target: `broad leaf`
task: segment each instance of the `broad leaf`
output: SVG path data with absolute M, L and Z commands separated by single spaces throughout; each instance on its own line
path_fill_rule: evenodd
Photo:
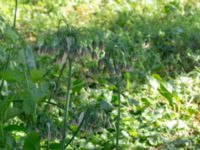
M 36 132 L 32 132 L 28 134 L 24 142 L 23 149 L 24 150 L 40 150 L 40 138 L 38 133 Z
M 16 131 L 21 132 L 19 131 L 26 132 L 26 130 L 24 126 L 22 125 L 12 124 L 14 125 L 9 125 L 5 127 L 4 126 L 4 130 L 9 132 Z
M 45 72 L 44 70 L 39 70 L 33 69 L 31 70 L 30 71 L 30 77 L 33 82 L 36 82 L 42 79 Z
M 21 113 L 21 110 L 17 108 L 13 107 L 14 108 L 10 108 L 7 110 L 7 114 L 5 120 L 7 120 L 15 117 Z
M 7 111 L 9 107 L 11 100 L 7 100 L 9 99 L 5 100 L 4 100 L 0 102 L 0 121 L 4 121 L 7 115 Z
M 173 94 L 166 89 L 168 88 L 164 88 L 166 87 L 162 84 L 160 84 L 160 88 L 158 90 L 162 96 L 166 98 L 168 101 L 171 107 L 172 105 L 173 107 Z
M 0 72 L 0 77 L 5 80 L 11 82 L 19 82 L 23 80 L 24 80 L 24 74 L 21 72 L 15 69 L 16 70 L 8 70 L 4 72 Z
M 32 99 L 25 99 L 23 102 L 23 109 L 26 114 L 29 115 L 32 113 L 34 113 L 36 108 L 36 102 Z

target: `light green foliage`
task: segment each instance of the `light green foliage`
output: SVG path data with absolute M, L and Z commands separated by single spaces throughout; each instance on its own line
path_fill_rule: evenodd
M 66 100 L 70 94 L 69 106 L 67 108 L 65 129 L 66 135 L 64 141 L 66 149 L 90 150 L 95 149 L 99 150 L 104 149 L 109 150 L 116 149 L 116 131 L 119 131 L 119 149 L 131 150 L 158 149 L 168 150 L 179 149 L 200 149 L 200 115 L 199 110 L 200 96 L 200 3 L 196 0 L 114 0 L 26 0 L 18 0 L 18 9 L 15 29 L 13 25 L 15 0 L 0 0 L 0 149 L 21 149 L 28 150 L 51 149 L 60 149 L 60 143 L 63 133 L 63 118 L 66 106 Z M 70 78 L 71 86 L 68 90 L 69 72 L 67 59 L 72 61 Z M 116 123 L 119 112 L 118 109 L 120 101 L 120 114 L 119 127 Z

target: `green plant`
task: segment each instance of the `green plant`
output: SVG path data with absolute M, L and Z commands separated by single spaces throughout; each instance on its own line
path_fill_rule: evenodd
M 57 0 L 53 1 L 47 0 L 40 0 L 6 1 L 0 0 L 0 125 L 0 149 L 82 149 L 176 149 L 198 149 L 199 145 L 199 95 L 199 45 L 200 41 L 199 34 L 199 16 L 200 8 L 197 1 L 191 0 L 180 1 L 176 0 L 159 1 L 155 0 L 150 1 L 93 1 Z

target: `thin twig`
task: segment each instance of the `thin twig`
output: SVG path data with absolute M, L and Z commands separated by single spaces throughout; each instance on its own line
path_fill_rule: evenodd
M 89 114 L 89 109 L 87 109 L 83 118 L 77 129 L 74 133 L 72 137 L 65 146 L 65 150 L 66 149 L 68 145 L 72 142 L 79 132 L 81 128 L 82 127 L 84 122 L 87 118 Z
M 52 102 L 46 101 L 43 102 L 45 103 L 56 106 L 57 107 L 63 110 L 65 110 L 63 106 Z
M 44 102 L 44 103 L 48 103 L 49 104 L 57 107 L 63 110 L 64 110 L 64 107 L 63 106 L 56 103 L 45 101 Z M 25 100 L 19 99 L 15 99 L 11 101 L 16 102 L 17 102 L 21 103 Z

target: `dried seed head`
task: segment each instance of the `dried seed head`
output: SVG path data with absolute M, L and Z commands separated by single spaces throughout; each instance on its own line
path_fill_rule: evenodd
M 98 72 L 97 68 L 95 67 L 91 67 L 89 71 L 91 74 L 97 74 Z
M 77 50 L 76 51 L 78 56 L 80 57 L 81 55 L 81 48 L 77 48 Z
M 104 61 L 105 63 L 104 71 L 107 73 L 111 73 L 110 72 L 112 68 L 112 67 L 109 61 Z
M 118 66 L 120 71 L 124 72 L 128 71 L 126 69 L 126 67 L 125 63 L 120 63 Z
M 105 63 L 104 59 L 100 59 L 98 62 L 98 65 L 99 69 L 103 69 L 105 65 Z
M 130 65 L 126 65 L 126 67 L 125 65 L 126 71 L 131 71 L 131 66 Z
M 92 59 L 95 60 L 97 59 L 97 54 L 94 50 L 92 53 Z
M 99 48 L 102 52 L 104 50 L 104 46 L 103 41 L 100 41 L 99 44 Z
M 108 53 L 105 53 L 105 59 L 107 59 L 107 61 L 110 57 Z
M 111 75 L 114 75 L 115 74 L 115 70 L 111 65 L 108 71 Z
M 90 54 L 91 54 L 91 47 L 89 46 L 87 46 L 87 49 Z
M 82 57 L 85 57 L 87 54 L 87 49 L 84 47 L 83 46 L 81 53 L 82 51 Z
M 80 57 L 83 57 L 84 55 L 84 53 L 81 47 L 80 52 Z
M 123 70 L 124 66 L 124 64 L 123 63 L 119 63 L 119 65 L 118 66 L 120 70 Z
M 136 59 L 135 55 L 131 54 L 133 55 L 130 56 L 131 58 L 130 57 L 131 61 L 135 61 Z

